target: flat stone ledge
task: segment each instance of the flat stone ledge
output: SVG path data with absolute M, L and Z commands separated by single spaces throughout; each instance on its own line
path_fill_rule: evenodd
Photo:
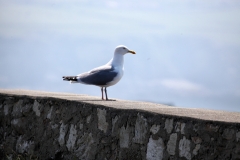
M 26 96 L 33 97 L 57 98 L 73 101 L 79 101 L 92 104 L 99 105 L 112 108 L 130 110 L 138 110 L 160 114 L 174 116 L 185 117 L 203 120 L 212 121 L 226 122 L 233 123 L 240 123 L 240 112 L 231 112 L 212 110 L 205 109 L 189 108 L 174 107 L 165 105 L 146 102 L 134 101 L 129 101 L 116 99 L 112 101 L 103 101 L 98 97 L 90 96 L 81 94 L 61 93 L 51 92 L 35 91 L 31 90 L 5 89 L 0 89 L 0 96 L 5 94 L 10 95 Z

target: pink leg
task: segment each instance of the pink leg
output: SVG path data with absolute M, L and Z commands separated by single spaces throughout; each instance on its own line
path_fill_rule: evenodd
M 107 91 L 106 87 L 107 88 L 106 86 L 105 89 L 106 100 L 108 100 Z
M 103 87 L 101 88 L 102 96 L 102 100 L 104 100 Z

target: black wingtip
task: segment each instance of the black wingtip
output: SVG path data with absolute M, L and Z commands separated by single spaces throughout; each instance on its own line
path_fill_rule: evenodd
M 77 76 L 63 76 L 63 78 L 62 76 L 63 80 L 70 81 L 77 81 Z
M 62 77 L 63 80 L 67 80 L 65 76 Z

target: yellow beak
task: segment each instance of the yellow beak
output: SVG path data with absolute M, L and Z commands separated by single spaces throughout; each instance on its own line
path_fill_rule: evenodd
M 134 54 L 136 54 L 134 51 L 130 50 L 127 52 Z

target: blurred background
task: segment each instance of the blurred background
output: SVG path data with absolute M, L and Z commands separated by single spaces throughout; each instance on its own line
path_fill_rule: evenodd
M 62 76 L 75 75 L 107 63 L 112 58 L 115 47 L 122 44 L 135 51 L 137 55 L 125 54 L 125 72 L 121 81 L 116 85 L 108 88 L 109 98 L 153 102 L 189 108 L 201 108 L 240 112 L 240 0 L 214 0 L 210 1 L 204 0 L 185 0 L 181 1 L 175 0 L 154 0 L 150 1 L 140 0 L 124 1 L 104 0 L 97 1 L 87 0 L 0 0 L 0 88 L 13 89 L 24 89 L 74 93 L 101 96 L 100 87 L 77 84 L 70 84 L 62 80 Z

